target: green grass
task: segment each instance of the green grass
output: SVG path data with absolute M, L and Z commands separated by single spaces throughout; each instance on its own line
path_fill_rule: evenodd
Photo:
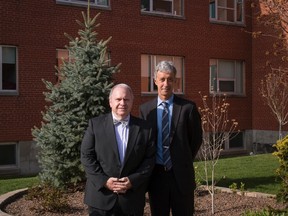
M 31 187 L 40 183 L 38 177 L 34 176 L 35 177 L 28 176 L 30 177 L 17 177 L 11 178 L 13 177 L 8 178 L 8 177 L 0 179 L 0 195 L 8 192 L 11 191 L 28 187 Z
M 277 157 L 276 157 L 271 154 L 258 154 L 260 155 L 246 156 L 236 157 L 219 159 L 218 163 L 215 168 L 215 173 L 217 182 L 216 186 L 225 187 L 229 188 L 232 183 L 237 183 L 239 189 L 241 181 L 245 185 L 244 187 L 246 191 L 252 191 L 272 194 L 276 194 L 280 187 L 280 182 L 275 182 L 276 176 L 275 171 L 279 166 Z M 0 179 L 0 195 L 13 190 L 29 187 L 36 185 L 40 183 L 38 177 L 20 177 L 18 178 L 12 178 Z M 199 178 L 200 173 L 204 174 L 203 162 L 195 162 L 195 166 L 197 166 L 196 174 L 196 178 Z
M 260 155 L 245 156 L 219 159 L 218 163 L 216 164 L 215 171 L 216 186 L 225 187 L 229 187 L 233 183 L 237 183 L 239 189 L 241 181 L 245 185 L 244 187 L 246 191 L 262 192 L 263 193 L 276 194 L 280 187 L 280 182 L 276 182 L 276 175 L 275 171 L 279 165 L 277 157 L 270 154 L 258 154 Z M 196 178 L 201 179 L 204 173 L 203 162 L 195 162 L 196 172 Z

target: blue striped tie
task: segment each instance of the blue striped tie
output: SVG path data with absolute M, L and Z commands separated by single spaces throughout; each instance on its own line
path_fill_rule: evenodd
M 170 155 L 169 142 L 169 118 L 168 103 L 164 102 L 162 102 L 163 108 L 164 108 L 162 116 L 162 137 L 163 155 L 163 159 L 164 165 L 166 170 L 170 170 L 172 167 L 172 163 Z

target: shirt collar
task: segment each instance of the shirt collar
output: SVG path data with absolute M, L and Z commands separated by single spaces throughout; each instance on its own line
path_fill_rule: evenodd
M 172 94 L 172 96 L 167 100 L 164 101 L 167 102 L 169 107 L 173 102 L 174 96 L 174 94 Z M 161 104 L 163 101 L 161 100 L 159 96 L 158 95 L 157 104 L 157 108 L 160 104 L 161 106 Z
M 112 114 L 112 118 L 117 120 L 120 121 L 125 121 L 129 122 L 130 118 L 130 114 L 128 114 L 125 118 L 120 120 L 120 118 L 119 120 L 113 112 L 111 112 Z

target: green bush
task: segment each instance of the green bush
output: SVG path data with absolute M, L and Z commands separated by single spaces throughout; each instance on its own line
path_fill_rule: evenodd
M 276 173 L 279 178 L 280 178 L 281 182 L 281 186 L 280 190 L 277 194 L 277 200 L 286 203 L 288 203 L 288 136 L 287 136 L 281 140 L 278 140 L 276 144 L 274 146 L 276 147 L 277 151 L 272 154 L 276 156 L 277 156 L 279 160 L 280 165 L 278 169 L 277 167 Z

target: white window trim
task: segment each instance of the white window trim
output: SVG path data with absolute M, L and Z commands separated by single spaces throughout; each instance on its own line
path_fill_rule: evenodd
M 18 75 L 18 48 L 16 46 L 6 45 L 0 45 L 0 95 L 18 95 L 19 84 L 18 83 L 19 78 Z M 2 51 L 2 47 L 12 47 L 16 49 L 16 64 L 15 62 L 16 66 L 16 89 L 14 90 L 4 89 L 3 91 L 2 86 L 2 72 L 3 74 L 2 67 L 2 62 L 3 56 Z

